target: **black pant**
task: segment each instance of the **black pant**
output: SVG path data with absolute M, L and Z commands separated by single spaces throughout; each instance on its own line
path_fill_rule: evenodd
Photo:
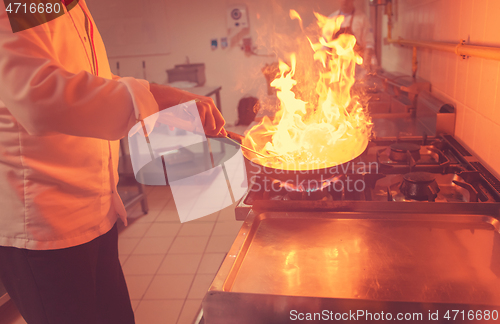
M 0 278 L 9 294 L 28 324 L 135 324 L 134 317 L 125 280 L 118 257 L 118 233 L 116 224 L 109 232 L 87 243 L 77 246 L 63 249 L 51 250 L 31 250 L 8 247 L 0 247 Z

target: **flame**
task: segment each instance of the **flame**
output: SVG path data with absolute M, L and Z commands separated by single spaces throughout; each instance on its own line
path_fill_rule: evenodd
M 336 40 L 331 37 L 340 29 L 344 16 L 329 18 L 316 13 L 317 23 L 322 35 L 314 42 L 307 38 L 312 50 L 308 54 L 313 56 L 313 60 L 305 58 L 301 60 L 295 53 L 290 55 L 290 65 L 280 60 L 279 65 L 279 76 L 270 84 L 277 89 L 277 96 L 280 102 L 280 107 L 273 119 L 265 117 L 245 135 L 244 143 L 257 151 L 270 156 L 266 158 L 244 152 L 248 157 L 259 164 L 279 169 L 294 170 L 306 170 L 324 168 L 347 162 L 358 156 L 366 148 L 371 130 L 371 121 L 357 97 L 351 97 L 351 89 L 355 81 L 355 66 L 362 63 L 362 58 L 353 50 L 357 40 L 353 35 L 341 34 Z M 302 20 L 296 11 L 290 10 L 290 18 L 298 20 L 303 31 Z M 297 77 L 297 66 L 310 64 L 304 67 L 303 77 Z M 300 96 L 308 95 L 309 102 L 301 100 Z M 311 80 L 311 76 L 315 76 L 318 80 Z

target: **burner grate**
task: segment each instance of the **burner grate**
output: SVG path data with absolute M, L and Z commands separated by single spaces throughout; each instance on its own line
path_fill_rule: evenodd
M 444 135 L 434 140 L 428 145 L 422 145 L 418 151 L 420 158 L 409 157 L 407 152 L 417 151 L 418 144 L 415 139 L 401 140 L 397 143 L 392 140 L 373 141 L 356 165 L 364 165 L 365 168 L 340 170 L 333 180 L 321 190 L 307 190 L 291 191 L 263 173 L 256 175 L 254 184 L 242 201 L 242 205 L 250 209 L 263 203 L 267 206 L 274 206 L 279 209 L 292 203 L 296 206 L 302 203 L 308 206 L 337 203 L 337 204 L 348 203 L 388 202 L 393 203 L 406 202 L 417 205 L 430 200 L 434 205 L 460 203 L 475 203 L 479 204 L 500 202 L 500 180 L 481 163 L 469 161 L 473 156 L 452 137 Z M 404 175 L 423 172 L 432 174 L 435 181 L 430 187 L 420 188 L 416 181 L 404 182 Z M 403 162 L 394 161 L 391 157 L 391 152 L 402 153 L 407 160 Z M 413 195 L 407 195 L 409 190 Z
M 444 135 L 443 137 L 461 154 L 464 156 L 472 156 L 472 154 L 468 151 L 454 138 L 450 135 Z
M 500 181 L 479 162 L 470 162 L 470 163 L 476 170 L 480 172 L 488 183 L 494 188 L 496 192 L 500 195 Z

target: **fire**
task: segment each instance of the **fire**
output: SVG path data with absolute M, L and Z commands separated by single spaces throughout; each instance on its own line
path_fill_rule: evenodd
M 367 146 L 372 123 L 357 97 L 351 97 L 351 89 L 355 81 L 355 66 L 362 63 L 362 58 L 353 50 L 357 40 L 353 35 L 343 34 L 333 40 L 332 36 L 339 30 L 343 20 L 342 16 L 331 19 L 315 13 L 321 34 L 316 43 L 307 38 L 312 49 L 309 53 L 314 59 L 302 59 L 295 54 L 290 55 L 290 65 L 280 60 L 279 65 L 280 75 L 270 83 L 277 91 L 280 107 L 273 119 L 266 117 L 246 134 L 244 144 L 263 154 L 269 155 L 269 158 L 260 157 L 248 152 L 244 152 L 248 157 L 259 164 L 279 169 L 294 170 L 306 170 L 330 167 L 349 161 L 361 154 Z M 296 76 L 296 68 L 302 64 L 306 65 L 310 62 L 309 66 L 301 67 L 309 72 L 303 74 L 302 78 Z M 303 30 L 301 17 L 292 9 L 290 17 L 298 20 Z M 304 101 L 299 97 L 308 94 L 309 102 Z

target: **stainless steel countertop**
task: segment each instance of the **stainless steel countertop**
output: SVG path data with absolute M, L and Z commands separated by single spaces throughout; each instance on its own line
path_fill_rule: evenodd
M 314 312 L 327 308 L 342 311 L 361 309 L 390 312 L 402 311 L 423 311 L 454 307 L 461 309 L 479 309 L 495 307 L 500 311 L 500 224 L 497 218 L 479 213 L 443 214 L 400 212 L 259 212 L 251 211 L 203 302 L 206 323 L 288 323 L 291 309 Z

